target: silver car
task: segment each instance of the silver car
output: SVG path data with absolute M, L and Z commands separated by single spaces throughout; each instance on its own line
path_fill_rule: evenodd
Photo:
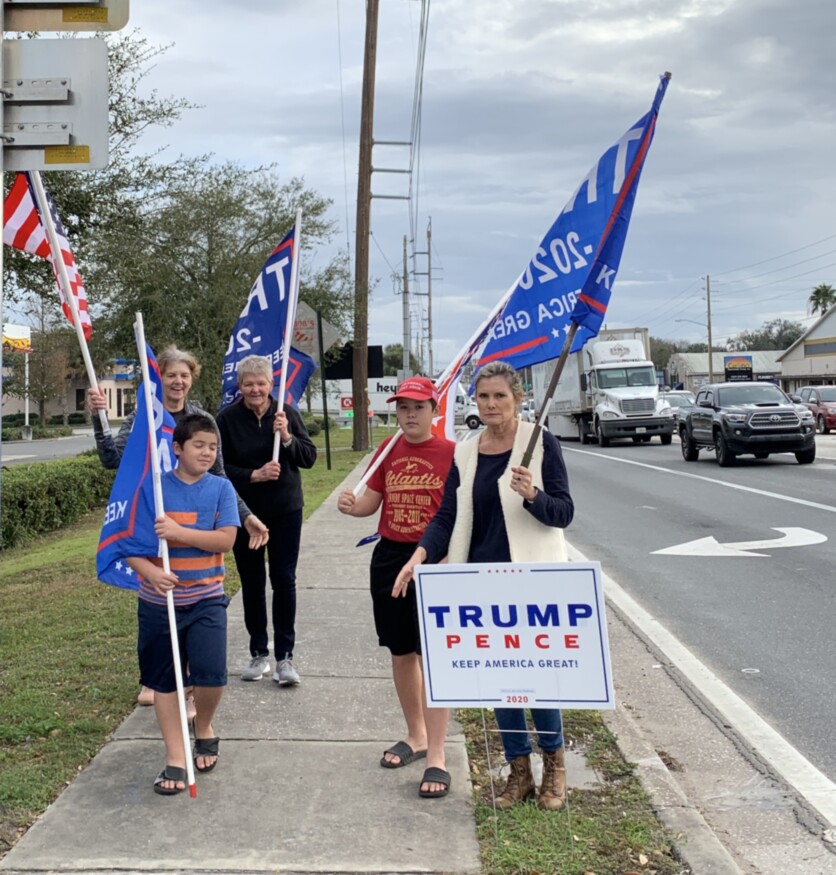
M 675 422 L 675 428 L 674 430 L 677 434 L 679 430 L 679 425 L 687 416 L 695 401 L 695 394 L 686 390 L 673 390 L 666 392 L 660 392 L 660 398 L 664 400 L 670 405 Z

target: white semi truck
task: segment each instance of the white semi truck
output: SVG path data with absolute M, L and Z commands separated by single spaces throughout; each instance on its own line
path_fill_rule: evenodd
M 586 443 L 596 439 L 602 447 L 607 447 L 612 439 L 632 439 L 634 443 L 647 442 L 657 434 L 663 444 L 671 444 L 675 423 L 669 403 L 660 398 L 655 369 L 650 357 L 648 329 L 644 328 L 603 330 L 580 351 L 568 357 L 548 411 L 546 426 L 560 438 L 572 437 Z M 533 390 L 538 411 L 541 407 L 556 364 L 556 359 L 532 367 Z

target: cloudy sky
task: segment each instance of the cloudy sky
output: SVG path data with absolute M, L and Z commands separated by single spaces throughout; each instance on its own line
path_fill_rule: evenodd
M 805 321 L 808 292 L 819 282 L 836 283 L 836 241 L 834 165 L 836 86 L 831 42 L 836 28 L 836 4 L 828 0 L 481 0 L 430 0 L 428 39 L 423 84 L 423 128 L 412 204 L 378 198 L 372 208 L 371 274 L 378 280 L 370 308 L 370 343 L 399 342 L 402 334 L 401 303 L 390 275 L 402 267 L 402 235 L 410 233 L 410 208 L 417 233 L 414 248 L 425 252 L 428 218 L 433 230 L 433 330 L 436 367 L 445 365 L 531 258 L 541 238 L 594 161 L 648 109 L 662 71 L 673 72 L 641 183 L 607 321 L 610 327 L 642 325 L 659 337 L 705 340 L 705 275 L 710 275 L 715 342 L 776 317 Z M 167 144 L 171 155 L 205 153 L 253 166 L 274 161 L 283 177 L 303 176 L 308 185 L 333 200 L 332 216 L 341 228 L 337 243 L 353 252 L 365 4 L 360 0 L 177 0 L 140 0 L 131 5 L 131 25 L 155 43 L 172 43 L 149 80 L 161 93 L 179 95 L 201 106 L 147 144 Z M 381 0 L 374 136 L 376 140 L 409 140 L 421 6 L 420 0 Z M 373 163 L 381 167 L 407 167 L 407 149 L 376 146 Z M 406 176 L 375 174 L 372 191 L 378 194 L 406 194 Z M 417 256 L 417 270 L 426 271 L 426 256 Z

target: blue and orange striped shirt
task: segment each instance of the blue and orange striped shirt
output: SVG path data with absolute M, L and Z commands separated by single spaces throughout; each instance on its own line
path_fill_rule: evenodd
M 194 483 L 185 483 L 172 470 L 162 476 L 163 502 L 166 515 L 182 526 L 205 531 L 212 531 L 223 527 L 240 525 L 235 492 L 230 482 L 226 479 L 207 473 Z M 168 541 L 171 571 L 180 579 L 173 592 L 175 605 L 188 605 L 204 599 L 222 595 L 225 571 L 223 553 L 213 553 L 175 541 Z M 156 604 L 165 604 L 166 598 L 143 580 L 139 589 L 139 597 L 145 601 Z M 162 560 L 157 556 L 148 556 L 154 563 L 162 566 Z

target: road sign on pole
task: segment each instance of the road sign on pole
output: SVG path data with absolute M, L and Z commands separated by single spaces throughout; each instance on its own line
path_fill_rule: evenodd
M 104 41 L 96 39 L 4 40 L 2 62 L 4 95 L 3 134 L 4 170 L 87 170 L 104 168 L 108 161 L 108 101 L 107 46 Z
M 64 0 L 48 2 L 37 2 L 37 0 L 5 0 L 5 30 L 10 31 L 118 31 L 127 25 L 129 14 L 129 0 Z

